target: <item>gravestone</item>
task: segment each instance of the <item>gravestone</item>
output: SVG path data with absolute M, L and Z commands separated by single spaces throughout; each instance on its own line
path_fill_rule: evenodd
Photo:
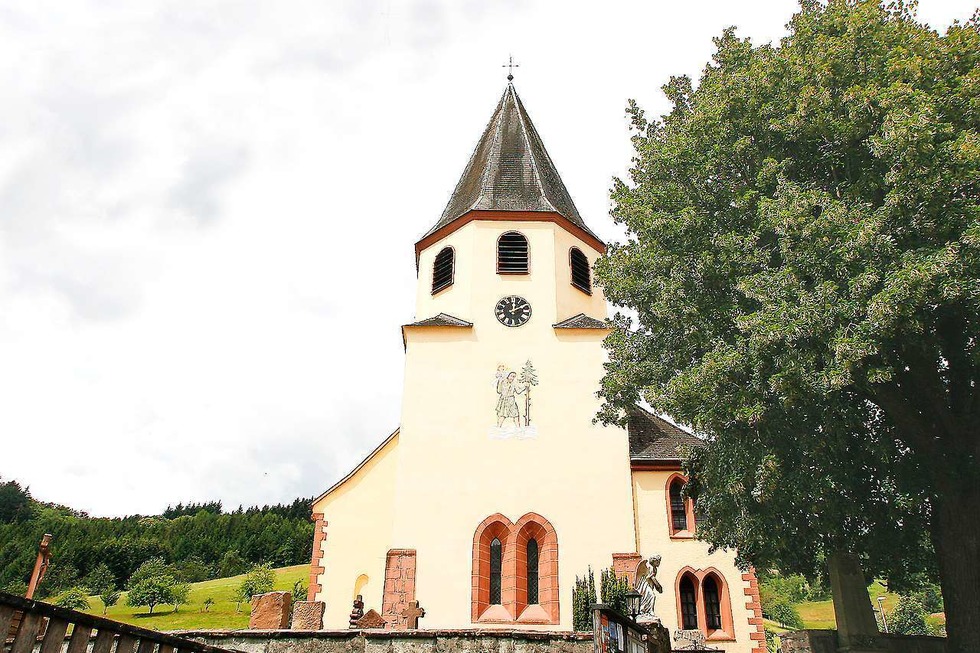
M 294 630 L 323 630 L 323 619 L 325 604 L 320 601 L 298 601 L 293 604 L 291 627 Z
M 279 591 L 253 596 L 251 603 L 251 613 L 249 623 L 249 630 L 275 630 L 288 628 L 292 597 L 291 592 Z
M 387 624 L 386 620 L 374 609 L 369 609 L 357 622 L 357 629 L 374 629 L 385 628 Z
M 421 608 L 417 600 L 410 603 L 409 606 L 404 609 L 401 616 L 405 617 L 407 621 L 406 628 L 409 629 L 418 629 L 418 619 L 425 617 L 425 610 Z
M 853 554 L 838 552 L 831 555 L 828 561 L 830 578 L 837 629 L 838 648 L 841 653 L 874 653 L 888 649 L 886 641 L 880 636 L 865 578 L 862 571 L 859 558 Z

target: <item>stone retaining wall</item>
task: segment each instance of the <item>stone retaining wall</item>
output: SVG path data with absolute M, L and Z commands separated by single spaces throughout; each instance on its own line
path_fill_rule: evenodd
M 214 646 L 250 653 L 528 653 L 593 653 L 592 633 L 562 633 L 541 631 L 465 629 L 461 630 L 418 630 L 384 631 L 335 630 L 308 632 L 287 630 L 267 631 L 181 631 L 174 634 L 195 639 Z

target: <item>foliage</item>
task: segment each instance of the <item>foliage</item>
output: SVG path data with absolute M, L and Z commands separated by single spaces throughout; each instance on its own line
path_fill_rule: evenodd
M 28 582 L 41 537 L 44 533 L 52 533 L 52 563 L 36 594 L 38 598 L 58 595 L 79 584 L 89 584 L 91 573 L 102 564 L 108 567 L 117 586 L 129 586 L 129 579 L 140 565 L 154 557 L 175 564 L 170 573 L 176 578 L 191 582 L 224 575 L 237 575 L 257 563 L 270 562 L 279 566 L 308 562 L 311 554 L 313 526 L 309 518 L 309 499 L 299 499 L 289 504 L 249 508 L 218 514 L 205 509 L 171 519 L 131 516 L 120 518 L 97 518 L 60 506 L 36 502 L 15 482 L 0 483 L 0 507 L 7 493 L 29 497 L 29 510 L 12 510 L 18 518 L 0 522 L 0 587 Z
M 28 589 L 28 583 L 18 580 L 12 580 L 2 587 L 2 591 L 18 596 L 25 596 Z
M 222 514 L 222 501 L 214 501 L 203 503 L 189 503 L 185 505 L 183 503 L 179 503 L 175 506 L 168 505 L 161 516 L 167 519 L 172 519 L 183 516 L 192 516 L 202 511 L 217 515 Z
M 767 603 L 763 601 L 762 608 L 764 616 L 776 622 L 785 627 L 793 629 L 801 629 L 805 626 L 796 608 L 784 597 L 778 597 L 771 600 Z
M 292 602 L 294 603 L 298 601 L 305 601 L 308 596 L 307 588 L 302 579 L 298 579 L 294 584 L 291 592 L 292 596 Z
M 187 603 L 190 588 L 189 584 L 185 582 L 177 582 L 172 585 L 170 603 L 172 603 L 174 607 L 174 612 L 178 611 L 180 605 Z
M 111 607 L 118 603 L 120 594 L 119 590 L 112 588 L 103 590 L 99 595 L 99 598 L 102 602 L 102 614 L 108 612 Z
M 593 628 L 592 606 L 597 603 L 596 591 L 593 570 L 589 567 L 585 576 L 581 577 L 576 576 L 572 597 L 573 611 L 573 630 L 581 632 L 591 632 Z
M 760 597 L 764 606 L 767 602 L 781 598 L 790 603 L 799 603 L 807 601 L 822 601 L 830 598 L 830 590 L 819 582 L 811 582 L 801 575 L 797 574 L 791 575 L 786 575 L 774 573 L 764 574 L 759 573 L 759 580 Z
M 272 569 L 264 565 L 257 565 L 252 568 L 241 582 L 238 588 L 237 597 L 239 603 L 250 601 L 253 596 L 269 592 L 273 589 L 275 582 L 275 575 Z
M 177 577 L 177 573 L 173 566 L 169 565 L 163 558 L 155 557 L 144 562 L 134 571 L 129 580 L 129 587 L 132 587 L 147 579 L 155 577 L 167 577 L 174 581 Z
M 602 570 L 600 577 L 601 599 L 603 604 L 607 605 L 625 615 L 629 614 L 628 604 L 626 595 L 632 590 L 627 579 L 617 577 L 612 567 Z
M 769 628 L 765 628 L 766 647 L 767 653 L 780 653 L 782 649 L 778 634 Z
M 931 583 L 925 583 L 921 589 L 911 595 L 918 600 L 923 606 L 926 611 L 931 614 L 944 611 L 943 597 L 939 586 Z
M 676 76 L 663 86 L 672 110 L 651 121 L 634 102 L 630 106 L 636 154 L 629 182 L 615 181 L 613 217 L 627 229 L 627 242 L 613 246 L 597 264 L 597 278 L 611 302 L 635 310 L 635 321 L 621 315 L 606 342 L 610 358 L 602 385 L 604 421 L 622 421 L 624 409 L 642 399 L 705 435 L 706 446 L 688 453 L 689 493 L 699 501 L 699 535 L 713 545 L 738 548 L 742 563 L 811 576 L 822 573 L 827 554 L 840 549 L 861 554 L 867 572 L 899 590 L 941 572 L 952 651 L 963 651 L 980 626 L 980 596 L 968 586 L 980 563 L 980 522 L 963 519 L 980 501 L 975 421 L 980 368 L 980 216 L 977 181 L 980 176 L 980 105 L 977 101 L 980 48 L 978 17 L 941 35 L 915 22 L 908 2 L 884 6 L 869 0 L 804 0 L 779 46 L 756 46 L 726 30 L 698 83 Z
M 75 587 L 70 589 L 61 596 L 55 601 L 55 605 L 65 608 L 75 610 L 84 610 L 89 609 L 88 592 L 83 588 L 79 587 Z
M 927 612 L 920 600 L 913 596 L 902 596 L 897 606 L 888 617 L 889 631 L 897 634 L 916 635 L 925 635 L 930 634 L 926 621 Z
M 143 606 L 149 607 L 149 613 L 152 614 L 155 605 L 170 603 L 172 599 L 172 591 L 175 584 L 173 577 L 164 575 L 144 578 L 130 587 L 127 593 L 127 604 L 134 607 Z
M 15 481 L 11 480 L 6 482 L 0 482 L 0 523 L 10 523 L 23 521 L 29 519 L 32 515 L 32 501 L 28 490 Z
M 203 601 L 201 610 L 204 612 L 208 612 L 215 603 L 214 597 L 209 596 Z
M 94 594 L 102 594 L 109 591 L 114 590 L 117 586 L 116 580 L 112 572 L 106 564 L 100 563 L 85 577 L 84 584 L 87 589 Z

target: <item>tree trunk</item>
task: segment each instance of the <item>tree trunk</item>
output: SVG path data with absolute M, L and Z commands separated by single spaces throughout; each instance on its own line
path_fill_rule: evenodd
M 980 488 L 971 478 L 970 482 L 958 484 L 953 482 L 940 489 L 940 496 L 933 501 L 932 540 L 937 556 L 945 609 L 948 638 L 948 653 L 965 653 L 976 650 L 976 639 L 980 629 L 980 522 L 977 518 L 977 511 L 980 506 Z

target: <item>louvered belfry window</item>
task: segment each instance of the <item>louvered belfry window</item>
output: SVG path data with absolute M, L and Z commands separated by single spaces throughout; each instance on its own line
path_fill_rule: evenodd
M 573 247 L 570 251 L 570 256 L 571 278 L 572 285 L 586 293 L 591 294 L 592 289 L 589 263 L 587 257 L 580 249 Z
M 454 250 L 450 247 L 446 247 L 436 255 L 433 266 L 432 295 L 453 284 L 454 276 Z
M 527 238 L 518 232 L 507 232 L 499 237 L 497 251 L 497 272 L 501 274 L 527 274 L 529 269 L 529 250 Z

